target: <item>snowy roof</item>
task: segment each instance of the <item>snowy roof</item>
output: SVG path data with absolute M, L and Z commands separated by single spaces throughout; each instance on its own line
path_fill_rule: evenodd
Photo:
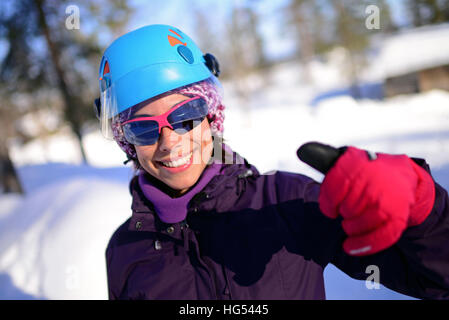
M 395 34 L 384 37 L 379 44 L 379 53 L 373 62 L 374 68 L 380 68 L 385 78 L 388 77 L 397 76 L 420 70 L 434 67 L 442 65 L 449 64 L 449 22 L 443 24 L 426 26 L 402 31 Z

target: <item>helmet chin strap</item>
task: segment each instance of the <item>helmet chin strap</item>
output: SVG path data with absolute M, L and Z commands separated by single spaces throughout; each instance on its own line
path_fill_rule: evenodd
M 123 163 L 125 166 L 128 162 L 132 161 L 137 160 L 136 158 L 132 157 L 128 154 L 126 154 L 127 156 L 127 161 L 126 159 Z

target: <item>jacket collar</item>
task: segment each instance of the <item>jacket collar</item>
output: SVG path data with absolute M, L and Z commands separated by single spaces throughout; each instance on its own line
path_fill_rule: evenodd
M 206 203 L 213 203 L 219 201 L 226 201 L 228 206 L 232 206 L 233 203 L 243 191 L 241 185 L 241 180 L 251 176 L 255 177 L 259 175 L 259 171 L 244 158 L 226 146 L 228 148 L 224 154 L 224 163 L 218 175 L 214 176 L 208 184 L 197 194 L 192 199 L 189 203 L 189 208 L 196 207 L 196 208 L 207 207 Z M 128 230 L 133 231 L 152 231 L 163 232 L 171 230 L 172 225 L 162 222 L 156 214 L 153 204 L 146 198 L 141 189 L 138 182 L 138 176 L 134 176 L 129 186 L 132 197 L 132 215 L 129 225 Z M 174 225 L 183 224 L 179 223 Z

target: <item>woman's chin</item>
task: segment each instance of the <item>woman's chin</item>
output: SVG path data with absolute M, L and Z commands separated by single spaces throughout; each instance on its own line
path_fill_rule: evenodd
M 159 166 L 159 179 L 172 189 L 179 190 L 189 189 L 191 187 L 195 184 L 203 171 L 206 165 L 201 163 L 197 164 L 191 163 L 187 164 L 187 168 L 174 168 L 175 170 L 171 168 L 162 168 L 162 166 Z
M 162 180 L 166 185 L 175 191 L 181 193 L 179 194 L 183 194 L 187 191 L 193 186 L 194 186 L 196 182 L 198 177 L 194 179 L 190 176 L 191 177 L 187 177 L 184 179 L 177 179 L 173 181 L 172 180 L 172 179 L 166 181 Z

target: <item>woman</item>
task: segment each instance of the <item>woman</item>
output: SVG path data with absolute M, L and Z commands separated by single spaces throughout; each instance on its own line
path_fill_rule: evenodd
M 222 142 L 224 110 L 218 76 L 218 65 L 211 55 L 203 55 L 189 37 L 176 28 L 163 25 L 151 25 L 131 32 L 119 38 L 105 51 L 100 70 L 101 101 L 100 116 L 103 132 L 114 138 L 136 168 L 136 175 L 129 184 L 132 197 L 132 215 L 112 236 L 106 252 L 109 293 L 110 299 L 325 299 L 323 271 L 327 263 L 332 263 L 355 279 L 367 279 L 366 268 L 372 265 L 379 267 L 381 283 L 396 291 L 419 298 L 448 298 L 449 294 L 449 215 L 447 191 L 434 182 L 424 161 L 401 155 L 371 154 L 353 147 L 339 149 L 339 158 L 333 164 L 321 185 L 304 175 L 279 171 L 270 175 L 263 175 L 253 166 Z M 332 162 L 330 156 L 324 152 L 315 159 L 322 163 Z

